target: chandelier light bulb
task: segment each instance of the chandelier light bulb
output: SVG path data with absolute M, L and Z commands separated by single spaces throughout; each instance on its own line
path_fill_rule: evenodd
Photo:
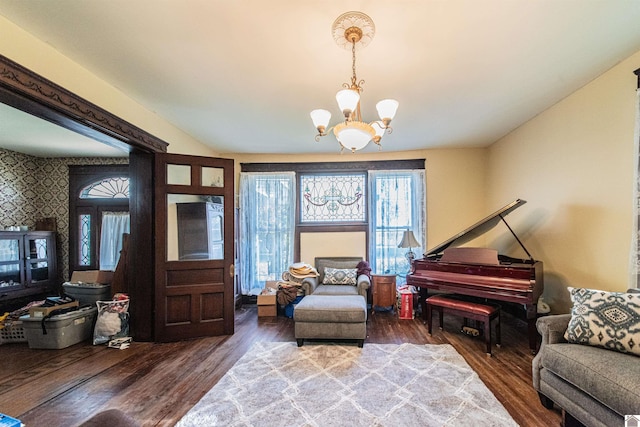
M 387 125 L 395 116 L 397 109 L 399 105 L 398 101 L 391 99 L 385 99 L 380 101 L 376 104 L 376 108 L 378 112 L 380 119 Z
M 324 131 L 328 125 L 332 114 L 328 111 L 323 109 L 317 109 L 310 112 L 310 115 L 312 119 L 313 123 L 316 128 L 320 133 L 324 133 Z
M 340 91 L 336 95 L 336 99 L 338 103 L 340 109 L 343 113 L 346 119 L 348 119 L 352 112 L 356 110 L 358 104 L 360 99 L 360 95 L 357 91 L 350 89 L 345 89 Z

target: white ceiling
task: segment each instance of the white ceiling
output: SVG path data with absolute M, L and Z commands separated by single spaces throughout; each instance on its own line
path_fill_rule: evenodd
M 0 147 L 13 151 L 39 157 L 127 157 L 129 153 L 124 151 L 96 141 L 47 121 L 30 115 L 7 105 L 0 103 Z
M 441 147 L 486 147 L 640 49 L 640 0 L 439 0 L 359 1 L 225 0 L 58 0 L 54 1 L 0 0 L 1 14 L 205 144 L 222 153 L 337 153 L 338 145 L 332 135 L 314 142 L 315 131 L 307 112 L 321 107 L 333 111 L 332 125 L 339 115 L 333 95 L 351 76 L 351 53 L 336 46 L 330 32 L 333 21 L 344 12 L 355 9 L 370 15 L 376 26 L 376 35 L 370 45 L 357 53 L 357 78 L 365 80 L 362 101 L 364 120 L 376 120 L 374 104 L 381 98 L 393 97 L 401 103 L 391 133 L 383 138 L 384 152 Z

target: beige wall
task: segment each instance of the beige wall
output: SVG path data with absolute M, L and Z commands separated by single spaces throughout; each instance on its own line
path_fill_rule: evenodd
M 509 221 L 534 257 L 545 262 L 545 300 L 550 303 L 554 312 L 567 312 L 570 304 L 566 286 L 586 287 L 623 292 L 628 286 L 628 272 L 632 225 L 632 194 L 634 159 L 634 126 L 636 77 L 632 72 L 640 66 L 640 53 L 637 53 L 491 146 L 489 150 L 488 167 L 489 202 L 493 205 L 519 197 L 529 202 L 509 216 Z M 506 247 L 507 241 L 502 235 L 496 243 L 498 247 Z
M 58 52 L 49 45 L 32 36 L 5 18 L 0 15 L 0 54 L 41 75 L 59 85 L 169 143 L 168 152 L 173 153 L 212 156 L 218 155 L 215 151 L 201 143 L 169 123 L 151 111 L 147 110 L 135 101 L 89 71 Z
M 300 233 L 300 245 L 301 249 L 299 261 L 308 263 L 314 266 L 314 261 L 316 257 L 360 257 L 367 260 L 366 233 L 362 232 L 332 232 L 328 233 Z

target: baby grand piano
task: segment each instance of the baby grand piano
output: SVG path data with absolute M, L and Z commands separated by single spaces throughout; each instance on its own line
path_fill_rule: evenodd
M 430 289 L 449 293 L 519 304 L 525 309 L 528 326 L 529 344 L 532 351 L 536 350 L 538 338 L 535 326 L 537 315 L 537 302 L 543 290 L 543 263 L 533 259 L 530 254 L 505 220 L 505 216 L 527 202 L 518 199 L 425 253 L 423 259 L 415 260 L 412 265 L 412 272 L 407 275 L 407 284 L 418 287 L 420 291 L 420 301 L 423 307 L 423 316 L 426 323 L 426 311 L 423 304 Z M 474 239 L 496 226 L 499 222 L 503 222 L 529 257 L 528 259 L 520 259 L 498 254 L 496 250 L 487 248 L 456 247 Z

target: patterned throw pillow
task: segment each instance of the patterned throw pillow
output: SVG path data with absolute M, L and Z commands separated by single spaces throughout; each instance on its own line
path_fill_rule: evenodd
M 357 273 L 357 269 L 339 269 L 327 267 L 324 270 L 324 277 L 323 284 L 344 285 L 356 285 Z
M 625 353 L 630 353 L 640 356 L 640 294 L 628 293 L 609 292 L 580 288 L 574 288 L 568 287 L 573 304 L 572 315 L 564 338 L 569 342 L 573 343 L 597 346 Z

